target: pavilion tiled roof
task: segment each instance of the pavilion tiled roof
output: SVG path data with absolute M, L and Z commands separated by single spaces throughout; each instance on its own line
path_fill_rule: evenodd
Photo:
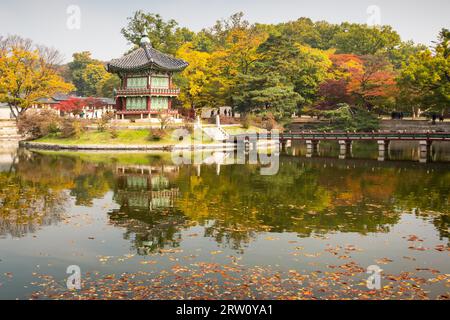
M 162 53 L 155 49 L 148 43 L 142 43 L 139 48 L 121 58 L 112 60 L 106 65 L 109 72 L 118 72 L 139 71 L 139 70 L 152 68 L 167 71 L 180 71 L 184 69 L 188 66 L 188 63 L 181 59 L 178 59 L 169 55 Z

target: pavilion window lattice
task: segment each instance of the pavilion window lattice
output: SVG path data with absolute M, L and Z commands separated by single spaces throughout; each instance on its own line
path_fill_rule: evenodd
M 147 98 L 145 97 L 129 97 L 127 98 L 126 109 L 129 110 L 146 110 L 147 108 Z
M 152 97 L 151 100 L 151 109 L 158 110 L 163 110 L 168 109 L 168 98 L 166 97 Z
M 169 88 L 169 78 L 167 77 L 152 77 L 151 80 L 151 84 L 152 88 L 156 88 L 167 89 Z
M 146 88 L 147 86 L 147 78 L 145 77 L 135 77 L 131 78 L 128 78 L 127 81 L 127 88 Z

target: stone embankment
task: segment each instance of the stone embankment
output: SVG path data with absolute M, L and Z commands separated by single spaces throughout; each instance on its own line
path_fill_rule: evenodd
M 18 134 L 18 131 L 16 123 L 14 120 L 0 120 L 0 143 L 2 143 L 6 141 L 9 142 L 16 142 L 20 140 L 22 136 Z

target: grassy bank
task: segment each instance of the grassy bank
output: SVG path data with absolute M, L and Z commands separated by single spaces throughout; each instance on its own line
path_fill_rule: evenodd
M 106 131 L 102 132 L 96 131 L 90 131 L 90 130 L 83 132 L 77 137 L 62 138 L 56 135 L 50 135 L 36 140 L 33 142 L 50 143 L 72 145 L 83 145 L 90 144 L 94 145 L 109 144 L 107 145 L 116 144 L 127 144 L 131 145 L 138 144 L 166 144 L 172 142 L 171 137 L 172 131 L 167 131 L 167 133 L 161 140 L 155 141 L 150 139 L 149 130 L 135 130 L 125 129 L 123 130 L 117 130 L 117 135 L 113 137 L 110 132 Z
M 33 141 L 33 142 L 66 145 L 164 145 L 179 144 L 180 142 L 172 136 L 175 129 L 167 129 L 163 137 L 159 140 L 151 139 L 150 130 L 146 129 L 119 129 L 114 136 L 108 131 L 104 131 L 88 130 L 83 132 L 77 137 L 63 138 L 56 134 L 51 134 Z M 261 130 L 260 128 L 252 127 L 245 129 L 239 126 L 223 127 L 230 134 L 239 134 L 247 132 L 257 132 Z M 204 135 L 202 141 L 195 140 L 196 143 L 200 143 L 207 144 L 215 142 Z M 192 136 L 192 142 L 197 137 Z M 189 143 L 189 141 L 184 142 Z

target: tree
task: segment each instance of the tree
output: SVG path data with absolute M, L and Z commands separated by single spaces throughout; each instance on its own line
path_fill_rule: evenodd
M 192 108 L 203 107 L 207 105 L 205 90 L 207 84 L 211 76 L 210 64 L 211 62 L 211 55 L 207 52 L 197 51 L 193 49 L 193 43 L 186 43 L 177 51 L 177 55 L 189 63 L 189 67 L 185 68 L 178 78 L 178 84 L 180 85 L 181 91 L 179 98 L 184 104 L 189 106 Z
M 106 104 L 101 100 L 94 97 L 82 98 L 76 97 L 72 97 L 67 100 L 63 101 L 56 105 L 56 109 L 60 111 L 74 115 L 78 115 L 82 113 L 84 108 L 86 107 L 90 109 L 102 108 Z
M 347 90 L 354 98 L 357 105 L 367 108 L 370 112 L 375 107 L 381 109 L 387 105 L 392 104 L 398 90 L 396 80 L 396 75 L 393 70 L 392 66 L 384 56 L 380 55 L 369 55 L 361 57 L 364 66 L 360 72 L 355 72 L 350 79 L 348 85 Z
M 322 98 L 317 106 L 328 109 L 340 103 L 347 103 L 370 110 L 374 108 L 382 109 L 389 105 L 393 105 L 397 92 L 396 75 L 390 62 L 382 55 L 372 55 L 360 56 L 352 54 L 333 54 L 329 57 L 333 62 L 330 72 L 332 78 L 322 83 L 319 90 Z
M 442 29 L 439 35 L 438 40 L 434 48 L 434 54 L 429 50 L 424 50 L 411 56 L 400 72 L 398 80 L 401 92 L 401 102 L 411 108 L 414 116 L 420 116 L 421 111 L 433 111 L 443 113 L 449 110 L 450 100 L 450 80 L 449 39 L 449 31 L 446 29 Z
M 288 84 L 277 74 L 271 74 L 253 75 L 242 75 L 238 83 L 240 84 L 239 88 L 233 97 L 240 112 L 244 113 L 267 110 L 273 113 L 278 120 L 283 118 L 289 116 L 297 110 L 298 103 L 302 101 L 302 97 L 294 90 L 294 86 L 292 84 Z
M 406 41 L 397 46 L 391 50 L 387 52 L 389 59 L 393 66 L 395 70 L 401 69 L 407 62 L 410 57 L 418 53 L 427 49 L 425 45 L 420 44 L 416 44 L 412 41 Z
M 340 31 L 336 33 L 333 39 L 333 46 L 337 49 L 337 53 L 350 53 L 360 55 L 373 55 L 379 53 L 383 53 L 391 51 L 400 44 L 401 40 L 397 32 L 393 30 L 391 26 L 387 26 L 375 27 L 359 24 L 345 22 L 340 25 Z
M 347 86 L 348 84 L 346 78 L 341 78 L 337 79 L 328 79 L 321 83 L 318 90 L 318 94 L 320 98 L 316 107 L 319 110 L 327 110 L 335 108 L 339 104 L 344 103 L 351 104 L 351 98 L 347 90 Z
M 82 113 L 83 109 L 86 105 L 86 103 L 83 99 L 75 97 L 70 98 L 70 99 L 63 101 L 56 105 L 56 109 L 60 111 L 74 115 L 78 115 Z
M 141 10 L 139 10 L 134 13 L 133 17 L 129 17 L 127 26 L 121 30 L 122 35 L 130 42 L 139 47 L 142 38 L 147 37 L 149 38 L 153 47 L 162 52 L 174 55 L 181 45 L 184 43 L 192 40 L 194 33 L 185 28 L 179 28 L 177 22 L 172 19 L 165 22 L 159 14 L 146 13 Z
M 284 78 L 287 84 L 293 86 L 295 91 L 302 97 L 300 100 L 302 105 L 306 106 L 310 105 L 315 101 L 319 84 L 328 77 L 328 71 L 332 63 L 326 52 L 296 43 L 288 38 L 280 36 L 270 36 L 266 42 L 259 46 L 258 51 L 263 55 L 260 61 L 256 66 L 254 72 L 257 74 L 263 74 L 268 73 L 275 74 L 279 74 L 279 79 Z
M 333 39 L 336 33 L 340 31 L 340 27 L 337 25 L 328 23 L 324 21 L 314 22 L 311 19 L 302 17 L 297 20 L 277 25 L 276 30 L 282 35 L 298 43 L 322 50 L 327 50 L 333 47 Z
M 76 53 L 73 54 L 73 61 L 68 64 L 69 72 L 70 79 L 75 86 L 77 94 L 83 97 L 89 89 L 87 84 L 86 84 L 84 76 L 84 72 L 88 65 L 95 63 L 99 63 L 99 62 L 91 58 L 91 53 L 87 51 Z
M 68 92 L 73 90 L 73 86 L 65 82 L 57 72 L 57 68 L 55 64 L 58 60 L 58 53 L 50 49 L 33 45 L 31 41 L 22 39 L 19 37 L 13 37 L 5 39 L 1 39 L 0 44 L 0 102 L 8 104 L 14 117 L 17 119 L 31 106 L 36 103 L 39 99 L 49 97 L 58 92 Z
M 111 98 L 115 97 L 114 96 L 114 89 L 116 89 L 120 87 L 121 81 L 119 77 L 115 74 L 110 74 L 110 76 L 103 77 L 97 84 L 97 96 Z
M 107 72 L 104 65 L 101 61 L 92 58 L 90 52 L 84 51 L 86 52 L 74 53 L 73 56 L 73 61 L 68 64 L 68 69 L 69 77 L 77 88 L 76 93 L 80 96 L 95 96 L 100 93 L 105 94 L 105 96 L 111 97 L 113 92 L 114 86 L 117 86 L 120 80 L 115 76 Z M 108 89 L 111 89 L 109 93 Z
M 86 66 L 82 73 L 82 79 L 85 85 L 85 89 L 82 96 L 95 96 L 98 91 L 98 85 L 107 81 L 113 76 L 106 71 L 105 67 L 100 63 L 91 63 Z
M 197 108 L 201 107 L 223 105 L 233 105 L 233 93 L 237 85 L 238 78 L 249 73 L 261 56 L 257 51 L 258 46 L 268 37 L 265 31 L 243 20 L 242 13 L 238 13 L 225 20 L 219 20 L 211 30 L 203 30 L 200 34 L 202 39 L 194 38 L 193 42 L 185 43 L 177 52 L 177 56 L 187 61 L 189 65 L 176 80 L 182 90 L 180 100 L 186 105 Z M 212 52 L 207 51 L 214 48 Z

